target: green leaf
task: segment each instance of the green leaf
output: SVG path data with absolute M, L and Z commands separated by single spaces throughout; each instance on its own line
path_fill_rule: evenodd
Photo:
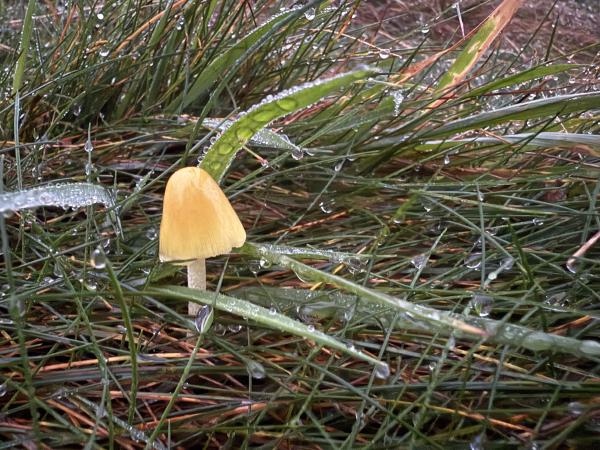
M 237 153 L 254 135 L 274 120 L 307 107 L 317 102 L 335 90 L 348 86 L 354 82 L 375 74 L 373 69 L 364 69 L 346 73 L 330 78 L 307 83 L 284 91 L 275 96 L 270 96 L 244 113 L 223 132 L 208 151 L 201 165 L 219 183 Z
M 218 310 L 227 312 L 241 317 L 245 317 L 261 325 L 312 340 L 319 344 L 338 350 L 353 357 L 363 360 L 378 367 L 383 367 L 384 363 L 324 333 L 281 314 L 243 300 L 211 292 L 202 291 L 185 287 L 174 286 L 152 288 L 149 292 L 153 295 L 159 295 L 166 298 L 178 299 L 185 303 L 191 301 L 212 306 Z

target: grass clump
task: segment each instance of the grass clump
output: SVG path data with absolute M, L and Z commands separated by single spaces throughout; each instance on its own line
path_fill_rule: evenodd
M 600 349 L 597 213 L 600 91 L 597 41 L 569 50 L 553 39 L 537 39 L 552 22 L 554 4 L 535 19 L 525 14 L 529 2 L 473 2 L 467 7 L 441 10 L 417 24 L 403 12 L 359 2 L 312 1 L 283 10 L 284 2 L 128 1 L 2 4 L 3 29 L 0 113 L 2 180 L 0 228 L 3 258 L 0 267 L 0 434 L 7 446 L 130 448 L 262 447 L 293 448 L 516 447 L 547 448 L 592 446 L 600 423 L 598 368 Z M 175 168 L 199 163 L 211 166 L 246 227 L 249 243 L 230 256 L 211 260 L 206 272 L 215 294 L 183 289 L 184 269 L 157 261 L 157 237 L 164 184 Z M 195 324 L 185 314 L 187 300 L 215 306 L 213 326 L 189 338 Z M 515 50 L 511 25 L 526 20 L 534 33 Z

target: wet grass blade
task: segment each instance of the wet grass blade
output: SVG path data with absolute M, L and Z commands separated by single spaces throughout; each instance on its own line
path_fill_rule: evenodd
M 230 48 L 222 52 L 211 60 L 207 67 L 203 69 L 185 94 L 182 94 L 177 97 L 167 106 L 166 111 L 171 113 L 175 111 L 179 108 L 184 108 L 206 93 L 209 88 L 216 82 L 223 77 L 231 65 L 241 57 L 254 45 L 263 37 L 275 30 L 291 16 L 296 13 L 296 8 L 291 10 L 278 14 L 262 25 L 246 35 Z
M 600 93 L 591 92 L 589 93 L 564 95 L 522 103 L 478 114 L 453 121 L 434 129 L 425 130 L 417 134 L 418 138 L 442 137 L 465 131 L 508 122 L 512 120 L 527 120 L 588 110 L 600 107 Z
M 218 310 L 230 313 L 241 317 L 245 317 L 261 325 L 308 339 L 312 340 L 321 345 L 332 348 L 353 357 L 367 362 L 377 367 L 382 366 L 382 362 L 354 348 L 349 346 L 335 338 L 284 315 L 240 299 L 220 294 L 205 292 L 179 286 L 169 286 L 165 287 L 153 287 L 148 293 L 152 295 L 184 301 L 192 301 L 204 304 L 211 305 Z
M 200 166 L 206 170 L 212 175 L 215 180 L 220 181 L 237 153 L 254 135 L 270 123 L 275 120 L 302 109 L 317 102 L 334 91 L 348 86 L 357 81 L 372 75 L 374 71 L 370 69 L 365 69 L 346 73 L 327 79 L 318 80 L 284 91 L 273 97 L 269 98 L 242 114 L 240 118 L 231 124 L 227 130 L 223 132 L 209 149 Z
M 273 263 L 281 265 L 293 271 L 302 278 L 307 278 L 313 281 L 331 284 L 355 294 L 369 302 L 390 307 L 401 313 L 406 313 L 416 320 L 423 321 L 431 325 L 433 329 L 440 330 L 456 329 L 468 334 L 479 336 L 486 336 L 487 332 L 464 322 L 458 315 L 453 315 L 430 308 L 414 304 L 405 300 L 372 290 L 336 275 L 330 274 L 314 268 L 287 256 L 270 251 L 268 247 L 256 246 L 247 242 L 242 249 L 249 254 L 267 259 Z
M 463 97 L 468 98 L 474 97 L 491 92 L 495 90 L 507 87 L 512 86 L 539 78 L 551 75 L 555 75 L 572 69 L 580 68 L 582 65 L 572 64 L 553 64 L 549 65 L 544 65 L 536 67 L 499 79 L 492 81 L 481 86 L 470 90 L 463 95 Z
M 13 82 L 13 93 L 16 94 L 20 89 L 23 82 L 23 76 L 25 71 L 27 59 L 29 52 L 32 29 L 33 16 L 36 6 L 36 0 L 29 0 L 24 19 L 22 31 L 21 40 L 19 47 L 19 55 L 16 66 Z
M 473 67 L 486 51 L 509 22 L 518 8 L 519 8 L 523 0 L 504 0 L 486 20 L 475 34 L 468 42 L 466 46 L 446 73 L 441 78 L 437 86 L 437 91 L 441 92 L 456 86 L 462 82 Z

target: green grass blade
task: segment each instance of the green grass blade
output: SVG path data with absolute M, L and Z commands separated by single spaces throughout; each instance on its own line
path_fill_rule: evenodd
M 13 93 L 17 93 L 20 89 L 23 81 L 23 76 L 25 69 L 32 32 L 32 24 L 33 16 L 36 6 L 36 0 L 29 0 L 24 19 L 21 40 L 19 47 L 19 57 L 17 61 L 13 82 Z
M 166 108 L 166 112 L 175 112 L 180 106 L 184 108 L 195 101 L 209 89 L 213 84 L 219 80 L 232 64 L 245 54 L 249 49 L 268 33 L 275 30 L 291 16 L 296 13 L 296 8 L 281 13 L 275 16 L 268 21 L 245 36 L 229 49 L 212 59 L 208 66 L 203 70 L 190 87 L 188 91 L 179 95 Z
M 475 34 L 469 41 L 448 71 L 443 75 L 438 84 L 437 90 L 442 91 L 457 85 L 462 82 L 468 73 L 494 41 L 499 34 L 508 23 L 522 2 L 522 0 L 504 0 L 481 26 Z
M 224 311 L 241 317 L 245 317 L 261 325 L 308 339 L 312 340 L 320 344 L 340 351 L 351 356 L 379 367 L 384 363 L 342 342 L 335 338 L 284 315 L 240 299 L 210 292 L 201 291 L 179 286 L 168 286 L 166 287 L 154 287 L 148 293 L 152 295 L 159 295 L 165 298 L 177 299 L 185 302 L 190 301 L 211 305 L 218 310 Z
M 246 243 L 241 250 L 256 257 L 265 258 L 275 264 L 281 265 L 290 269 L 303 279 L 307 278 L 319 282 L 332 284 L 355 294 L 369 302 L 379 305 L 384 305 L 402 313 L 408 313 L 411 317 L 429 323 L 434 330 L 460 329 L 465 332 L 480 336 L 487 334 L 482 330 L 467 324 L 457 315 L 452 315 L 435 309 L 414 304 L 408 301 L 369 289 L 339 276 L 327 273 L 307 265 L 287 256 L 270 251 L 269 248 Z
M 589 110 L 600 107 L 600 93 L 591 92 L 589 93 L 565 95 L 522 103 L 471 116 L 448 123 L 437 128 L 424 131 L 418 134 L 419 138 L 439 137 L 448 136 L 457 133 L 507 122 L 513 120 L 527 120 L 556 115 Z
M 487 83 L 482 86 L 470 90 L 464 94 L 464 97 L 475 97 L 495 90 L 533 80 L 539 78 L 564 72 L 573 69 L 582 67 L 581 65 L 573 64 L 554 64 L 552 65 L 545 65 L 536 67 Z
M 297 111 L 317 102 L 335 90 L 348 86 L 357 81 L 372 75 L 374 71 L 370 69 L 364 69 L 341 74 L 332 78 L 318 80 L 284 91 L 273 97 L 269 98 L 248 110 L 224 132 L 220 136 L 210 148 L 200 166 L 208 171 L 216 181 L 220 181 L 234 158 L 237 152 L 245 144 L 260 130 L 276 119 Z

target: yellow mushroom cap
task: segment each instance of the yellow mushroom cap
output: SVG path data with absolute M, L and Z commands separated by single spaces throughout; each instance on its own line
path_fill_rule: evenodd
M 204 170 L 197 167 L 186 167 L 176 171 L 167 182 L 163 205 L 163 212 L 160 230 L 159 254 L 162 261 L 205 259 L 230 252 L 233 247 L 242 247 L 246 238 L 246 233 L 236 213 L 223 192 L 211 176 Z

